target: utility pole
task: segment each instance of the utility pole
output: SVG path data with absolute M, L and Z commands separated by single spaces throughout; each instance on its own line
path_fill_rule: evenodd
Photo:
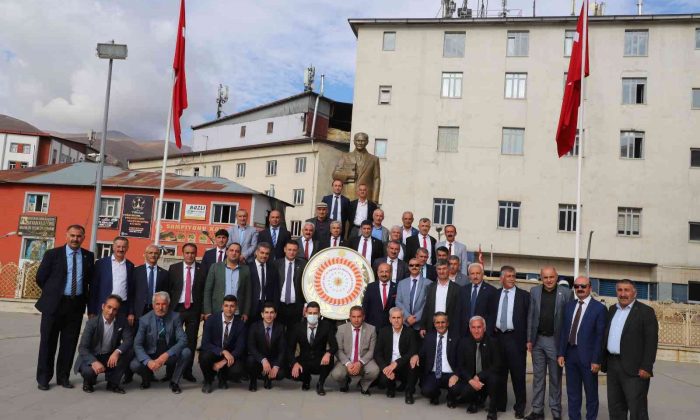
M 223 104 L 227 102 L 229 97 L 228 95 L 229 91 L 228 86 L 224 86 L 220 83 L 218 90 L 218 94 L 216 102 L 217 102 L 217 119 L 220 119 L 222 114 L 222 110 Z

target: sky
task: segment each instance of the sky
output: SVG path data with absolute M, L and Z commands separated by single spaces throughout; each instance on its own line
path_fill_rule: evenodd
M 114 62 L 108 127 L 142 139 L 164 139 L 170 97 L 171 73 L 180 0 L 0 0 L 0 113 L 24 120 L 44 130 L 81 133 L 91 130 L 101 131 L 108 67 L 107 61 L 96 58 L 96 43 L 112 41 L 128 45 L 128 59 Z M 302 92 L 304 68 L 312 64 L 316 67 L 317 90 L 321 74 L 325 74 L 325 95 L 335 100 L 352 102 L 356 40 L 347 22 L 349 18 L 433 18 L 439 15 L 441 0 L 187 0 L 186 65 L 189 106 L 182 116 L 182 127 L 189 127 L 215 118 L 218 84 L 229 86 L 229 99 L 222 110 L 227 114 Z M 644 14 L 700 12 L 700 0 L 644 0 Z M 537 0 L 537 15 L 568 15 L 571 11 L 571 0 Z M 636 14 L 636 0 L 611 0 L 606 2 L 605 14 Z M 532 14 L 532 0 L 508 0 L 512 13 Z M 185 145 L 191 143 L 191 129 L 183 133 Z M 490 8 L 500 8 L 500 0 L 490 0 Z M 469 6 L 475 8 L 477 0 L 469 0 Z M 583 0 L 576 0 L 578 9 Z

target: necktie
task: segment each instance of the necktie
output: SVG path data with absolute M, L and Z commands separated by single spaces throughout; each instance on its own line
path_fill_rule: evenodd
M 440 379 L 442 375 L 442 364 L 443 342 L 443 335 L 439 335 L 439 340 L 437 346 L 435 358 L 435 378 Z
M 409 295 L 410 300 L 409 311 L 412 316 L 414 313 L 414 302 L 416 290 L 417 283 L 417 279 L 413 279 L 412 281 L 412 285 L 410 291 L 410 297 Z
M 223 337 L 223 339 L 221 347 L 224 348 L 228 342 L 229 333 L 230 321 L 225 321 L 225 329 Z
M 355 333 L 354 346 L 353 363 L 355 363 L 359 361 L 359 345 L 360 329 L 358 328 L 354 328 Z
M 426 236 L 423 236 L 423 248 L 428 249 L 427 243 L 427 239 Z
M 334 196 L 333 211 L 333 217 L 332 215 L 333 220 L 339 220 L 339 211 L 338 196 Z
M 260 278 L 261 286 L 261 291 L 260 300 L 265 300 L 265 294 L 266 280 L 265 269 L 265 265 L 261 263 L 260 265 L 261 269 L 261 280 Z
M 293 262 L 289 262 L 287 271 L 286 275 L 285 294 L 285 302 L 286 304 L 290 304 L 292 303 L 291 290 L 293 266 Z
M 218 257 L 217 262 L 222 262 L 223 258 L 223 250 L 219 250 L 218 253 Z
M 277 228 L 275 227 L 276 228 L 272 228 L 272 238 L 273 246 L 276 247 L 277 241 Z
M 186 277 L 185 290 L 185 300 L 184 305 L 185 309 L 189 309 L 191 305 L 191 291 L 192 281 L 191 270 L 191 266 L 188 266 L 187 269 Z
M 305 239 L 304 250 L 304 255 L 307 260 L 309 257 L 309 249 L 308 251 L 309 240 L 307 239 Z
M 382 297 L 383 309 L 386 309 L 387 303 L 387 288 L 386 290 L 387 283 L 385 282 L 386 283 L 382 283 Z
M 162 318 L 161 317 L 157 317 L 158 329 L 158 340 L 160 340 L 164 341 L 166 336 L 164 322 Z
M 313 344 L 313 343 L 315 339 L 315 328 L 317 327 L 310 326 L 310 331 L 311 329 L 309 340 L 309 344 Z
M 576 313 L 574 319 L 569 336 L 568 343 L 572 346 L 577 346 L 577 332 L 581 317 L 582 307 L 585 301 L 579 300 L 579 305 Z
M 391 272 L 391 280 L 395 280 L 394 271 L 394 261 L 395 260 L 391 259 L 389 261 Z
M 265 328 L 266 330 L 265 336 L 267 347 L 269 348 L 271 344 L 271 327 L 267 327 Z
M 500 316 L 500 324 L 499 329 L 503 332 L 507 331 L 508 325 L 508 306 L 509 300 L 508 296 L 509 290 L 503 290 L 504 296 L 502 303 L 502 306 Z
M 78 270 L 77 263 L 77 251 L 73 251 L 72 254 L 72 263 L 71 286 L 71 297 L 75 297 L 77 294 L 77 268 Z
M 452 252 L 452 243 L 449 243 L 448 245 L 449 255 L 453 255 Z
M 150 294 L 152 295 L 155 293 L 155 289 L 154 272 L 155 267 L 149 266 L 148 269 L 149 269 L 148 278 L 148 285 Z
M 362 250 L 362 256 L 366 258 L 367 244 L 368 239 L 366 238 L 364 238 L 364 240 Z
M 474 285 L 472 291 L 470 302 L 470 318 L 474 316 L 475 309 L 477 297 L 478 287 L 478 285 Z
M 481 372 L 483 368 L 482 367 L 481 347 L 481 343 L 477 343 L 476 351 L 475 370 L 475 374 L 477 374 Z
M 333 246 L 336 247 L 337 247 L 337 237 L 333 238 Z

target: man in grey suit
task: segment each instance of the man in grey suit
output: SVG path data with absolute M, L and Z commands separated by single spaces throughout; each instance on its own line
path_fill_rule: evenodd
M 222 306 L 224 297 L 228 295 L 236 296 L 237 300 L 237 305 L 236 316 L 245 322 L 247 321 L 249 312 L 251 307 L 251 285 L 249 267 L 245 264 L 240 263 L 241 245 L 235 241 L 227 246 L 226 253 L 226 259 L 211 266 L 208 273 L 204 288 L 202 312 L 204 319 L 208 318 L 212 313 Z
M 425 305 L 428 287 L 432 282 L 420 275 L 421 265 L 415 258 L 410 260 L 408 264 L 410 276 L 398 282 L 397 289 L 396 306 L 402 309 L 405 315 L 404 324 L 418 332 L 420 328 L 423 311 Z
M 461 264 L 460 257 L 451 254 L 448 259 L 449 276 L 450 280 L 454 282 L 461 287 L 467 286 L 470 282 L 468 277 L 460 271 Z
M 384 218 L 384 211 L 381 209 L 374 209 L 372 216 L 372 229 L 371 236 L 381 241 L 385 246 L 389 240 L 390 233 L 388 229 L 382 225 Z
M 134 343 L 135 356 L 130 365 L 131 370 L 139 374 L 142 378 L 141 389 L 148 389 L 155 373 L 166 365 L 166 377 L 170 377 L 170 388 L 173 393 L 180 394 L 181 390 L 179 385 L 184 369 L 194 356 L 187 346 L 187 337 L 181 323 L 178 312 L 169 311 L 170 297 L 167 292 L 162 291 L 153 294 L 153 310 L 141 318 Z
M 74 366 L 75 373 L 80 373 L 84 380 L 82 390 L 87 393 L 93 393 L 98 374 L 104 373 L 107 384 L 107 390 L 120 394 L 125 394 L 124 388 L 119 387 L 122 377 L 133 355 L 133 332 L 127 321 L 126 317 L 116 317 L 123 302 L 119 295 L 112 294 L 108 296 L 102 306 L 102 314 L 91 318 L 87 321 L 78 348 L 79 354 Z
M 436 244 L 436 248 L 443 246 L 448 249 L 448 254 L 451 256 L 455 256 L 459 257 L 461 264 L 460 271 L 466 275 L 468 266 L 470 262 L 469 254 L 467 250 L 466 245 L 460 242 L 456 241 L 457 230 L 454 225 L 449 224 L 444 227 L 444 231 L 446 239 L 445 241 L 441 241 Z
M 374 352 L 376 341 L 376 331 L 373 326 L 364 322 L 364 309 L 360 306 L 353 306 L 350 310 L 350 322 L 339 326 L 336 333 L 336 338 L 338 345 L 338 351 L 336 355 L 337 362 L 331 373 L 331 377 L 339 383 L 341 392 L 348 392 L 351 380 L 355 377 L 359 378 L 361 393 L 365 395 L 370 395 L 369 386 L 378 376 L 380 372 L 379 368 L 374 360 Z
M 569 287 L 557 286 L 558 273 L 553 266 L 544 266 L 540 272 L 542 284 L 530 289 L 530 302 L 528 314 L 527 343 L 527 349 L 531 352 L 533 368 L 533 387 L 532 412 L 524 418 L 531 420 L 539 420 L 544 419 L 545 381 L 547 372 L 549 377 L 549 405 L 554 419 L 561 419 L 561 389 L 562 369 L 557 363 L 557 345 L 566 304 L 573 298 Z
M 228 243 L 238 242 L 242 247 L 240 258 L 241 263 L 245 262 L 249 259 L 253 258 L 257 243 L 257 229 L 253 226 L 248 226 L 248 220 L 249 216 L 247 210 L 243 209 L 239 209 L 236 213 L 237 224 L 228 229 L 229 236 Z M 220 305 L 215 307 L 220 308 Z

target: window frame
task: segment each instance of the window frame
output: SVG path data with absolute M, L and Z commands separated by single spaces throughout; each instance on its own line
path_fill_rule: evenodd
M 616 231 L 618 237 L 641 237 L 641 218 L 642 208 L 634 207 L 626 207 L 618 206 L 617 210 L 617 214 Z M 619 224 L 620 216 L 622 216 L 625 218 L 624 227 L 623 233 L 620 233 Z M 634 225 L 634 221 L 635 215 L 638 220 L 637 223 L 638 229 L 636 235 L 633 229 Z
M 502 130 L 501 155 L 522 156 L 524 155 L 525 128 L 517 127 L 503 127 Z M 520 151 L 518 154 L 517 152 L 507 153 L 505 152 L 506 136 L 506 131 L 513 133 L 517 132 L 521 134 L 520 139 Z M 513 144 L 516 138 L 511 134 L 509 139 L 511 142 L 510 149 L 514 149 Z
M 575 35 L 577 31 L 574 29 L 565 29 L 564 44 L 564 57 L 570 57 L 572 53 Z M 570 35 L 572 36 L 567 36 Z
M 35 191 L 26 191 L 25 193 L 23 211 L 24 209 L 24 213 L 36 213 L 49 214 L 50 205 L 51 197 L 51 193 L 47 192 Z M 46 196 L 46 211 L 41 210 L 39 211 L 34 210 L 29 212 L 28 207 L 28 200 L 30 195 L 39 195 Z M 42 209 L 44 207 L 42 201 Z
M 463 95 L 463 72 L 449 71 L 443 71 L 441 74 L 441 81 L 440 92 L 441 98 L 454 99 L 461 99 Z M 458 90 L 458 93 L 454 92 Z M 453 96 L 452 93 L 455 93 Z
M 627 160 L 641 160 L 645 159 L 646 140 L 645 131 L 627 130 L 620 130 L 620 151 L 619 158 Z M 641 137 L 641 149 L 638 157 L 635 156 L 638 148 L 637 139 Z M 625 157 L 623 154 L 623 147 L 626 147 L 627 152 Z M 626 145 L 623 145 L 623 141 L 626 141 Z
M 391 103 L 392 91 L 392 86 L 390 85 L 381 85 L 379 86 L 378 95 L 378 105 L 390 105 Z
M 101 241 L 97 241 L 96 243 L 96 247 L 95 258 L 99 259 L 101 258 L 110 257 L 112 254 L 112 247 L 113 243 L 111 242 Z M 104 252 L 107 251 L 106 253 Z
M 274 130 L 274 121 L 268 121 L 267 123 L 266 134 L 273 134 Z
M 448 153 L 459 153 L 459 144 L 460 126 L 438 126 L 437 135 L 437 141 L 436 148 L 437 152 Z M 440 137 L 441 130 L 446 130 L 449 129 L 456 129 L 456 138 L 454 150 L 445 148 L 445 147 L 441 148 L 441 135 Z
M 498 200 L 497 225 L 497 229 L 510 230 L 520 230 L 520 221 L 522 209 L 522 201 L 504 200 Z M 501 210 L 503 210 L 507 213 L 504 216 L 504 226 L 501 226 L 500 219 L 501 221 Z M 515 214 L 516 210 L 518 214 Z M 515 221 L 515 224 L 512 222 Z
M 199 177 L 200 175 L 200 168 L 198 167 L 193 167 L 193 177 Z
M 161 221 L 173 221 L 180 222 L 182 218 L 183 207 L 182 204 L 183 199 L 176 199 L 164 198 L 163 200 L 164 204 L 161 208 Z M 178 203 L 179 207 L 178 212 L 178 219 L 166 219 L 162 214 L 165 209 L 165 204 L 166 202 Z M 156 205 L 155 210 L 158 211 L 160 199 L 156 199 Z
M 648 79 L 645 77 L 622 77 L 622 105 L 647 105 L 648 87 Z M 626 82 L 629 84 L 634 82 L 634 102 L 626 102 Z M 641 84 L 644 86 L 642 94 L 642 101 L 640 102 L 637 101 L 639 92 L 639 85 Z M 632 86 L 627 85 L 627 89 L 631 88 Z
M 245 138 L 246 136 L 246 125 L 241 125 L 240 128 L 239 138 Z
M 506 72 L 504 82 L 504 99 L 527 100 L 527 86 L 528 72 Z M 508 96 L 508 90 L 509 76 L 511 76 L 511 82 L 512 84 L 511 89 L 511 93 L 515 93 L 520 94 L 521 88 L 520 90 L 520 86 L 522 81 L 522 96 L 515 95 L 511 96 Z M 515 88 L 517 84 L 517 89 Z
M 700 221 L 697 222 L 693 221 L 689 221 L 689 242 L 700 242 Z M 697 236 L 694 240 L 693 235 L 693 227 L 695 227 L 696 232 L 695 232 Z
M 694 110 L 700 110 L 700 88 L 691 88 L 691 109 Z M 697 98 L 697 103 L 696 101 Z
M 302 173 L 306 173 L 306 169 L 307 159 L 304 155 L 303 157 L 296 157 L 295 160 L 295 173 L 297 174 Z
M 246 162 L 237 162 L 236 165 L 236 178 L 245 178 L 246 172 Z
M 388 145 L 388 139 L 384 138 L 375 138 L 374 145 L 374 154 L 377 158 L 382 159 L 386 159 L 387 157 Z M 379 153 L 379 151 L 377 145 L 379 144 L 383 144 L 383 153 Z
M 266 176 L 268 177 L 272 177 L 277 175 L 277 161 L 278 160 L 275 159 L 266 161 Z
M 529 38 L 530 30 L 508 30 L 507 34 L 506 57 L 529 57 Z M 525 49 L 524 54 L 518 52 L 518 42 L 522 43 L 522 39 L 518 40 L 518 35 L 523 35 L 521 34 L 525 34 Z M 513 51 L 511 51 L 511 39 L 513 39 Z M 522 45 L 519 46 L 522 48 Z
M 210 224 L 232 225 L 236 223 L 236 213 L 240 208 L 240 202 L 212 201 L 210 203 L 210 211 L 209 220 Z M 215 222 L 215 206 L 231 206 L 235 207 L 235 212 L 234 210 L 232 214 L 233 220 L 232 222 Z
M 217 178 L 221 178 L 221 165 L 212 165 L 212 177 Z
M 302 220 L 291 220 L 290 223 L 290 233 L 292 237 L 300 237 L 303 224 Z
M 305 189 L 303 188 L 299 188 L 297 189 L 293 189 L 293 193 L 292 204 L 296 206 L 302 206 L 304 205 L 305 193 Z
M 432 220 L 433 224 L 438 225 L 443 225 L 452 224 L 454 220 L 455 204 L 455 198 L 449 198 L 433 197 L 433 214 Z M 436 220 L 436 213 L 439 216 Z
M 100 207 L 98 217 L 114 217 L 118 218 L 121 217 L 122 200 L 122 196 L 105 195 L 101 195 L 100 200 Z M 112 215 L 102 214 L 102 200 L 104 199 L 117 200 L 116 210 L 116 214 Z
M 383 32 L 382 41 L 382 51 L 396 51 L 397 35 L 396 31 L 385 31 Z M 393 44 L 391 48 L 387 48 L 387 35 L 392 35 L 393 33 Z
M 179 168 L 176 168 L 175 171 L 175 175 L 182 176 L 183 169 Z
M 466 31 L 445 31 L 443 34 L 443 45 L 442 58 L 464 58 L 465 54 L 466 46 Z M 461 55 L 459 52 L 459 48 L 455 49 L 457 55 L 447 54 L 448 38 L 453 39 L 447 35 L 461 35 Z
M 691 146 L 690 151 L 690 168 L 700 168 L 700 148 L 692 148 Z M 697 155 L 697 165 L 693 165 L 693 153 L 694 151 Z
M 557 231 L 564 233 L 576 233 L 576 219 L 578 216 L 578 211 L 576 204 L 559 203 L 558 206 Z M 564 218 L 564 230 L 561 229 L 562 223 L 562 215 Z
M 649 51 L 649 29 L 625 29 L 624 43 L 623 48 L 623 57 L 648 57 Z M 644 40 L 644 54 L 640 53 L 642 46 L 640 40 Z M 645 34 L 645 36 L 639 37 L 640 34 Z M 628 40 L 631 44 L 628 48 Z M 627 38 L 629 33 L 629 39 Z

